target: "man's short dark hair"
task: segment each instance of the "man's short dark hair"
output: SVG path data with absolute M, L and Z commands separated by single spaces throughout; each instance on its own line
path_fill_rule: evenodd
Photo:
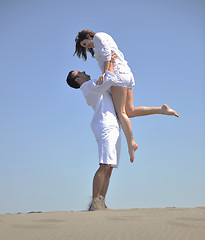
M 73 88 L 77 89 L 81 87 L 80 86 L 75 80 L 77 77 L 77 75 L 74 76 L 73 73 L 75 71 L 70 71 L 68 75 L 66 80 L 68 85 Z

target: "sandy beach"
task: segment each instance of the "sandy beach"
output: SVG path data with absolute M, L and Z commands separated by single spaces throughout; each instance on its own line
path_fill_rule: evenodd
M 105 239 L 120 240 L 134 239 L 145 240 L 205 240 L 205 207 L 198 207 L 196 208 L 166 208 L 113 210 L 98 211 L 92 212 L 85 211 L 79 212 L 70 212 L 62 211 L 37 213 L 3 214 L 0 215 L 0 239 L 3 240 L 59 240 L 92 240 Z

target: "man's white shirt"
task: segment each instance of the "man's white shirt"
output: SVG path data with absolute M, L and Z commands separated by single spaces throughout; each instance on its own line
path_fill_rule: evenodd
M 117 118 L 114 107 L 111 94 L 111 90 L 110 88 L 114 83 L 118 83 L 118 80 L 115 75 L 108 71 L 107 72 L 104 79 L 104 83 L 101 85 L 96 85 L 96 80 L 90 80 L 82 84 L 80 88 L 82 91 L 85 98 L 86 98 L 87 104 L 93 108 L 95 112 L 94 113 L 91 125 L 91 127 L 95 135 L 100 131 L 107 128 L 115 126 L 115 127 L 120 128 L 119 120 Z

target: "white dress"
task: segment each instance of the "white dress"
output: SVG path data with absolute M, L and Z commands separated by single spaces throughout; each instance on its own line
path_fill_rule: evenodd
M 119 50 L 117 45 L 111 36 L 105 33 L 101 32 L 94 34 L 93 40 L 95 55 L 95 57 L 102 72 L 104 72 L 104 62 L 109 61 L 111 61 L 111 54 L 112 52 L 116 54 L 117 55 L 117 59 L 115 61 L 115 66 L 117 67 L 114 67 L 115 75 L 116 75 L 118 79 L 118 83 L 113 86 L 118 86 L 130 88 L 133 88 L 135 84 L 134 78 L 130 68 L 129 67 L 126 60 L 125 61 L 123 53 Z

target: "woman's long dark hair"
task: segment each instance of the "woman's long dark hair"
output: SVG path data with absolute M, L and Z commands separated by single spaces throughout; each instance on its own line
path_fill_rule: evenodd
M 93 58 L 94 56 L 94 52 L 93 48 L 90 48 L 88 49 L 84 47 L 82 47 L 80 43 L 85 39 L 93 39 L 93 38 L 95 34 L 95 33 L 89 30 L 81 30 L 83 31 L 79 32 L 75 39 L 76 44 L 76 48 L 73 57 L 75 54 L 80 58 L 82 57 L 86 62 L 87 58 L 87 52 L 88 50 L 91 54 Z

